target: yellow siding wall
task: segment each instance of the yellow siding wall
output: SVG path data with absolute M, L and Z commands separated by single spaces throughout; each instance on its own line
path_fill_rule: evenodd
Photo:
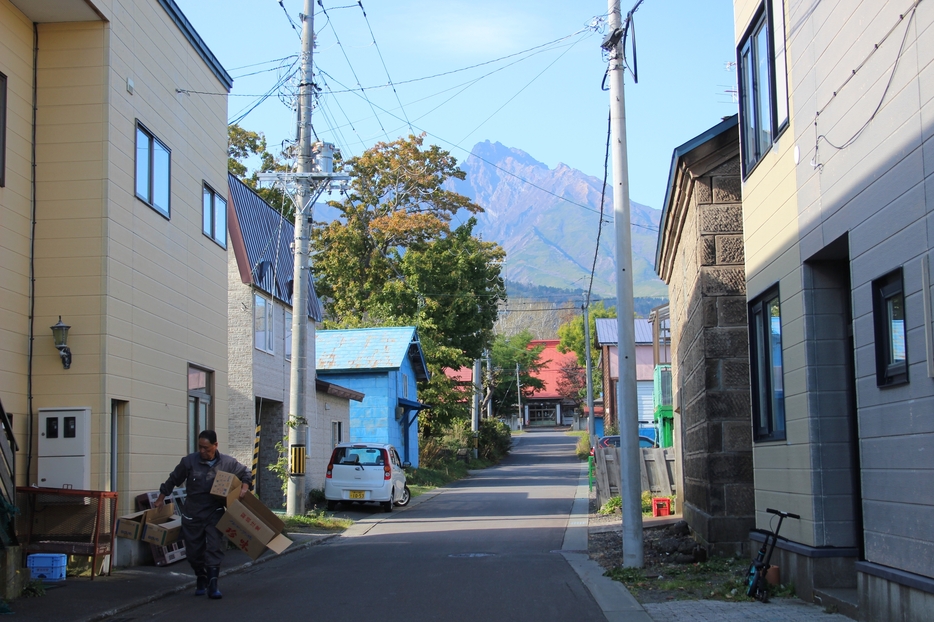
M 226 98 L 180 95 L 176 89 L 224 93 L 222 85 L 156 0 L 114 0 L 96 3 L 104 21 L 38 24 L 36 159 L 36 309 L 33 411 L 50 406 L 79 406 L 92 408 L 92 489 L 110 489 L 111 399 L 127 401 L 127 419 L 119 450 L 125 456 L 118 477 L 122 508 L 128 508 L 133 493 L 155 489 L 187 450 L 187 367 L 189 363 L 213 370 L 215 424 L 223 447 L 227 439 L 227 251 L 201 233 L 202 183 L 226 190 Z M 0 0 L 0 70 L 9 77 L 7 188 L 0 188 L 0 392 L 5 408 L 16 416 L 15 432 L 25 442 L 29 249 L 33 24 L 5 0 Z M 135 197 L 135 127 L 137 119 L 171 149 L 171 219 L 167 219 Z M 63 370 L 48 328 L 60 316 L 71 327 L 72 368 Z M 35 481 L 37 460 L 25 474 L 25 445 L 18 461 L 18 484 Z M 134 94 L 128 92 L 127 79 L 134 82 Z
M 771 149 L 748 175 L 743 184 L 744 235 L 747 285 L 747 298 L 753 299 L 778 282 L 781 299 L 786 429 L 786 440 L 753 444 L 757 509 L 761 512 L 766 507 L 778 507 L 801 515 L 802 521 L 790 521 L 782 526 L 788 538 L 807 544 L 814 544 L 813 508 L 811 503 L 812 483 L 806 390 L 804 337 L 805 333 L 799 241 L 798 203 L 794 155 L 795 119 L 792 115 L 788 126 Z M 736 42 L 738 46 L 762 2 L 737 0 L 734 4 Z

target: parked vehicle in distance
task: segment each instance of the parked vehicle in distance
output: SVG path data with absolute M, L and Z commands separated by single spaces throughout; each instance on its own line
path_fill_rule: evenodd
M 396 450 L 392 445 L 371 443 L 341 443 L 334 448 L 327 468 L 324 492 L 328 510 L 332 511 L 336 509 L 338 503 L 378 502 L 386 512 L 392 511 L 393 505 L 404 506 L 408 504 L 410 496 L 403 467 L 408 465 L 402 463 Z

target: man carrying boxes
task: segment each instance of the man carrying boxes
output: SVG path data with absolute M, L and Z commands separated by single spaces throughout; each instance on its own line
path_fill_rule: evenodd
M 198 452 L 183 457 L 178 465 L 160 487 L 160 493 L 154 504 L 156 508 L 163 507 L 166 496 L 176 487 L 186 485 L 187 495 L 182 514 L 181 532 L 186 546 L 187 558 L 197 577 L 196 595 L 203 595 L 207 592 L 211 599 L 221 599 L 222 595 L 218 588 L 218 577 L 226 546 L 225 536 L 215 527 L 224 514 L 226 499 L 210 494 L 218 471 L 233 473 L 242 482 L 238 497 L 242 499 L 248 493 L 252 479 L 251 470 L 230 456 L 222 455 L 217 449 L 217 436 L 213 430 L 205 430 L 198 435 Z

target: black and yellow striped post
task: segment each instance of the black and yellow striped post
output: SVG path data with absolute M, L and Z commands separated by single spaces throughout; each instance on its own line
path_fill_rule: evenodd
M 259 458 L 261 425 L 256 425 L 255 432 L 255 436 L 251 470 L 252 474 L 252 479 L 255 488 Z
M 291 445 L 290 462 L 290 475 L 305 475 L 305 467 L 306 449 L 305 445 Z

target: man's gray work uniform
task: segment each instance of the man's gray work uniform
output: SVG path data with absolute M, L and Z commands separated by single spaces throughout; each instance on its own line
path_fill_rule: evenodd
M 214 461 L 203 461 L 198 452 L 185 456 L 158 491 L 168 497 L 174 488 L 184 484 L 186 488 L 186 498 L 182 511 L 182 535 L 185 542 L 187 559 L 196 572 L 202 567 L 220 566 L 226 547 L 224 536 L 215 526 L 225 511 L 225 499 L 210 494 L 217 471 L 234 473 L 243 483 L 252 484 L 251 471 L 232 457 L 223 455 L 217 450 Z

